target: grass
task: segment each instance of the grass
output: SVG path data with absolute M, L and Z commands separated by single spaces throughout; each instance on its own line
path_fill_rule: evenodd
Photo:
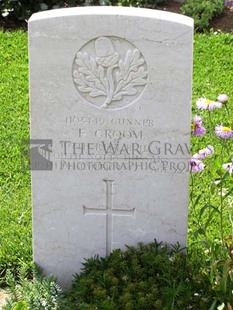
M 233 113 L 232 100 L 229 106 L 229 115 L 224 109 L 215 110 L 211 113 L 204 111 L 197 111 L 195 104 L 197 98 L 205 96 L 213 100 L 221 93 L 228 94 L 229 98 L 233 98 L 232 81 L 232 77 L 231 73 L 233 68 L 233 61 L 231 56 L 231 52 L 233 40 L 233 35 L 227 34 L 220 34 L 213 33 L 209 34 L 195 34 L 193 89 L 193 115 L 197 114 L 203 117 L 204 123 L 210 133 L 217 124 L 223 124 L 228 126 L 232 126 L 232 117 Z M 189 242 L 194 241 L 194 229 L 193 224 L 196 220 L 198 211 L 202 207 L 208 203 L 214 206 L 219 210 L 220 198 L 219 192 L 213 188 L 214 184 L 213 182 L 219 179 L 218 170 L 222 168 L 220 163 L 229 162 L 233 156 L 232 141 L 226 141 L 225 143 L 229 150 L 216 138 L 215 134 L 210 134 L 199 138 L 192 137 L 191 146 L 192 144 L 192 154 L 205 147 L 210 144 L 214 146 L 215 152 L 214 157 L 206 161 L 208 168 L 200 175 L 193 175 L 194 186 L 193 189 L 193 202 L 197 199 L 199 194 L 201 196 L 198 202 L 196 213 L 190 207 L 189 220 Z M 212 240 L 220 238 L 219 224 L 219 218 L 216 213 L 216 218 L 213 217 L 211 225 L 208 225 L 209 236 L 212 237 Z M 225 204 L 224 217 L 224 228 L 226 236 L 231 234 L 231 226 L 227 214 L 229 210 Z
M 32 259 L 31 238 L 31 215 L 30 182 L 30 172 L 22 170 L 21 145 L 21 141 L 29 138 L 29 115 L 28 92 L 28 67 L 27 44 L 27 34 L 21 30 L 16 32 L 0 32 L 0 68 L 1 74 L 0 95 L 0 131 L 1 137 L 0 160 L 0 228 L 0 275 L 4 275 L 7 268 L 15 269 L 22 264 L 30 264 Z
M 6 282 L 6 270 L 9 269 L 14 273 L 22 267 L 30 270 L 32 261 L 31 234 L 31 209 L 30 172 L 22 170 L 22 159 L 21 150 L 22 140 L 29 139 L 28 74 L 27 35 L 24 31 L 4 32 L 0 31 L 0 69 L 1 73 L 0 94 L 0 131 L 1 137 L 0 160 L 0 274 L 2 286 Z M 222 218 L 217 211 L 212 213 L 210 208 L 206 208 L 202 215 L 199 219 L 201 209 L 208 203 L 212 205 L 219 210 L 221 201 L 217 189 L 211 190 L 213 183 L 218 177 L 216 166 L 220 157 L 223 162 L 230 160 L 229 153 L 233 158 L 232 145 L 228 144 L 229 152 L 222 152 L 222 146 L 214 136 L 209 135 L 199 139 L 192 138 L 192 154 L 209 144 L 215 145 L 215 154 L 212 162 L 207 160 L 206 164 L 211 168 L 199 175 L 195 175 L 193 180 L 192 201 L 190 199 L 189 222 L 189 233 L 188 238 L 190 248 L 201 241 L 210 243 L 209 247 L 216 243 L 215 252 L 221 240 L 219 225 L 223 223 L 224 237 L 231 235 L 231 224 L 228 217 L 229 210 L 226 199 L 223 206 Z M 232 77 L 233 62 L 232 51 L 233 35 L 218 33 L 195 34 L 194 53 L 193 96 L 193 113 L 197 113 L 195 106 L 195 100 L 203 95 L 214 100 L 218 94 L 224 93 L 233 98 Z M 210 126 L 209 122 L 216 124 L 223 122 L 232 123 L 233 107 L 233 100 L 231 99 L 231 106 L 229 106 L 229 116 L 222 110 L 216 110 L 207 121 L 205 112 L 198 113 L 206 119 L 205 126 Z M 207 227 L 204 225 L 209 219 L 211 213 L 211 217 Z M 197 258 L 203 259 L 198 251 Z M 197 233 L 200 228 L 204 229 L 204 235 L 202 230 Z M 195 205 L 194 201 L 199 202 Z M 214 260 L 210 263 L 215 264 Z

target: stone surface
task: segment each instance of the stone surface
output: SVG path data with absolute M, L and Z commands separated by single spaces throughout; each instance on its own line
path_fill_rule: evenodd
M 73 274 L 79 271 L 85 258 L 98 254 L 104 256 L 116 248 L 123 248 L 127 245 L 135 245 L 139 242 L 164 241 L 170 243 L 186 244 L 188 195 L 188 163 L 189 154 L 193 19 L 175 14 L 152 10 L 114 7 L 63 9 L 34 14 L 29 21 L 30 78 L 32 174 L 34 259 L 44 270 L 48 274 L 55 274 L 60 284 L 65 288 L 69 286 Z

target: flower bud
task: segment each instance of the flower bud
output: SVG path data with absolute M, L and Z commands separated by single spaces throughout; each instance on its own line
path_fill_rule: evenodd
M 220 94 L 217 98 L 217 100 L 224 104 L 225 103 L 229 102 L 228 101 L 228 96 L 225 94 Z

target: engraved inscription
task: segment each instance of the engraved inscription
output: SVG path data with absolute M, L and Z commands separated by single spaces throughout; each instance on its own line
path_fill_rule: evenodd
M 144 57 L 138 49 L 126 40 L 114 37 L 100 37 L 87 43 L 76 55 L 73 66 L 73 81 L 81 96 L 94 105 L 102 109 L 115 109 L 128 106 L 141 94 L 146 84 L 148 74 L 147 71 L 147 66 Z
M 84 206 L 83 207 L 83 212 L 84 216 L 89 215 L 105 215 L 106 217 L 106 255 L 110 254 L 112 250 L 113 238 L 113 217 L 114 215 L 123 216 L 129 216 L 133 217 L 135 213 L 135 208 L 127 209 L 115 209 L 113 206 L 113 188 L 114 180 L 105 180 L 107 179 L 103 180 L 106 184 L 106 207 L 104 208 L 88 208 Z

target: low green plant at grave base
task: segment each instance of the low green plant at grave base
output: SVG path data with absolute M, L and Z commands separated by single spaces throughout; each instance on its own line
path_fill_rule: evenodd
M 19 280 L 16 282 L 14 278 L 8 271 L 7 276 L 7 282 L 11 290 L 12 297 L 3 308 L 5 310 L 44 310 L 70 310 L 89 309 L 130 310 L 153 309 L 157 310 L 184 309 L 207 309 L 210 302 L 214 297 L 214 293 L 205 273 L 201 271 L 199 261 L 194 262 L 178 245 L 171 247 L 155 241 L 147 245 L 141 243 L 136 247 L 128 247 L 126 251 L 115 250 L 106 258 L 95 257 L 87 260 L 84 264 L 84 269 L 82 273 L 75 276 L 71 289 L 65 295 L 61 290 L 52 277 L 46 279 L 39 274 L 35 268 L 34 273 L 34 280 L 28 281 L 25 270 L 21 270 L 19 274 Z
M 40 270 L 35 265 L 33 268 L 33 279 L 29 281 L 28 278 L 29 276 L 26 268 L 21 268 L 18 274 L 18 280 L 16 281 L 14 276 L 8 269 L 6 276 L 6 281 L 10 289 L 11 294 L 11 298 L 7 300 L 6 304 L 2 309 L 9 310 L 40 310 L 44 309 L 49 310 L 53 310 L 57 309 L 60 303 L 63 298 L 62 292 L 60 288 L 53 277 L 45 278 Z
M 211 299 L 211 285 L 206 285 L 206 275 L 199 272 L 199 268 L 197 264 L 191 264 L 186 254 L 182 253 L 181 249 L 177 246 L 170 248 L 166 245 L 155 242 L 147 245 L 141 243 L 136 247 L 130 247 L 125 251 L 115 250 L 106 258 L 99 258 L 98 256 L 88 260 L 84 265 L 84 273 L 75 276 L 71 290 L 68 294 L 65 309 L 96 309 L 127 310 L 131 309 L 135 310 L 148 309 L 186 309 L 192 305 L 193 309 L 207 309 L 210 299 L 202 298 L 208 295 Z

